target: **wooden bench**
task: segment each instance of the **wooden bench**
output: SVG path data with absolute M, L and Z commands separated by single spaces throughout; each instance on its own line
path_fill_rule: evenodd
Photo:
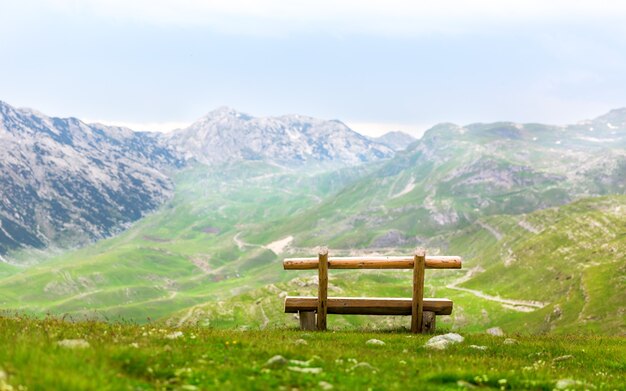
M 427 256 L 424 249 L 417 249 L 413 256 L 386 257 L 329 257 L 327 248 L 320 250 L 317 258 L 288 258 L 283 261 L 284 270 L 319 270 L 318 297 L 287 296 L 285 300 L 285 313 L 299 313 L 301 330 L 327 330 L 327 314 L 391 315 L 411 315 L 411 333 L 433 332 L 436 324 L 436 315 L 450 315 L 453 307 L 452 300 L 440 298 L 424 298 L 424 269 L 459 269 L 463 266 L 461 256 Z M 328 269 L 413 269 L 413 294 L 411 298 L 328 297 Z

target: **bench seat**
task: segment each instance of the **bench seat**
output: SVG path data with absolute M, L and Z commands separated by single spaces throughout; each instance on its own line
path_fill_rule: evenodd
M 385 298 L 363 297 L 328 297 L 327 308 L 327 313 L 332 314 L 378 315 L 412 315 L 412 298 Z M 316 311 L 318 304 L 318 298 L 310 296 L 287 296 L 285 300 L 285 313 L 296 313 L 300 311 Z M 423 298 L 423 311 L 428 311 L 433 312 L 437 315 L 450 315 L 453 308 L 453 303 L 451 300 L 442 298 Z

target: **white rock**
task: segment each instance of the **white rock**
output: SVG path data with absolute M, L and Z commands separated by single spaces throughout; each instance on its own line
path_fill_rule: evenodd
M 333 389 L 333 385 L 332 384 L 325 381 L 320 381 L 318 384 L 319 387 L 323 390 L 329 390 Z
M 90 345 L 86 340 L 82 339 L 63 339 L 65 340 L 58 341 L 57 344 L 62 347 L 72 349 L 83 349 L 88 348 L 91 346 Z
M 464 342 L 464 337 L 456 333 L 446 333 L 448 334 L 439 335 L 431 338 L 425 343 L 424 347 L 431 349 L 441 350 L 445 349 L 450 345 L 457 343 Z
M 386 343 L 381 340 L 375 339 L 371 339 L 367 341 L 366 340 L 366 345 L 374 345 L 379 346 L 386 345 L 384 344 Z
M 433 342 L 429 343 L 427 343 L 423 346 L 429 349 L 440 350 L 444 350 L 449 346 L 447 345 L 453 344 L 449 341 L 445 340 L 441 340 Z
M 487 346 L 477 345 L 470 345 L 469 347 L 473 349 L 480 350 L 487 350 L 488 347 Z
M 264 367 L 272 369 L 275 369 L 283 367 L 288 364 L 288 360 L 283 357 L 284 356 L 278 355 L 276 355 L 271 358 L 265 363 Z
M 165 338 L 170 339 L 177 339 L 184 336 L 183 332 L 179 331 L 177 331 L 172 333 L 171 333 L 165 336 Z
M 353 366 L 352 366 L 351 370 L 367 370 L 376 371 L 377 369 L 370 364 L 366 362 L 360 362 Z
M 516 344 L 519 342 L 515 339 L 511 338 L 506 338 L 503 343 L 507 345 L 511 345 Z
M 561 390 L 569 389 L 578 386 L 582 385 L 583 383 L 579 381 L 571 379 L 561 379 L 556 382 L 555 388 Z
M 293 366 L 286 368 L 291 371 L 296 372 L 312 374 L 320 374 L 323 370 L 324 369 L 316 367 L 314 368 L 303 367 Z
M 490 335 L 497 336 L 504 336 L 504 334 L 503 330 L 499 327 L 494 327 L 486 330 L 486 333 Z
M 557 362 L 564 361 L 574 358 L 574 356 L 572 355 L 565 355 L 557 357 L 552 360 L 553 362 Z
M 297 339 L 297 340 L 293 342 L 297 345 L 308 345 L 308 342 L 306 340 L 302 339 Z

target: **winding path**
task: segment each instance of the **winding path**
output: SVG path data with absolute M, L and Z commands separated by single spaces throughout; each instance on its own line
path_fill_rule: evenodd
M 487 294 L 481 291 L 467 288 L 459 287 L 458 285 L 469 280 L 474 275 L 483 270 L 476 268 L 470 269 L 466 275 L 454 281 L 446 286 L 447 288 L 465 292 L 475 295 L 475 296 L 483 299 L 500 303 L 503 307 L 520 312 L 531 312 L 544 307 L 548 304 L 543 302 L 530 300 L 525 300 L 505 299 Z

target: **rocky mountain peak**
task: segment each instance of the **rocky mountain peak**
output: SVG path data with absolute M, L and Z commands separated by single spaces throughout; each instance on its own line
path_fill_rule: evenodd
M 188 159 L 194 159 L 206 164 L 243 160 L 266 160 L 278 163 L 324 163 L 355 164 L 392 156 L 393 152 L 390 148 L 367 138 L 355 132 L 338 120 L 323 120 L 300 115 L 285 115 L 278 117 L 254 117 L 223 106 L 211 112 L 185 129 L 178 130 L 168 135 L 170 145 Z
M 381 136 L 373 139 L 377 142 L 387 146 L 395 151 L 400 151 L 406 149 L 409 145 L 417 140 L 417 139 L 407 133 L 400 131 L 390 131 Z

